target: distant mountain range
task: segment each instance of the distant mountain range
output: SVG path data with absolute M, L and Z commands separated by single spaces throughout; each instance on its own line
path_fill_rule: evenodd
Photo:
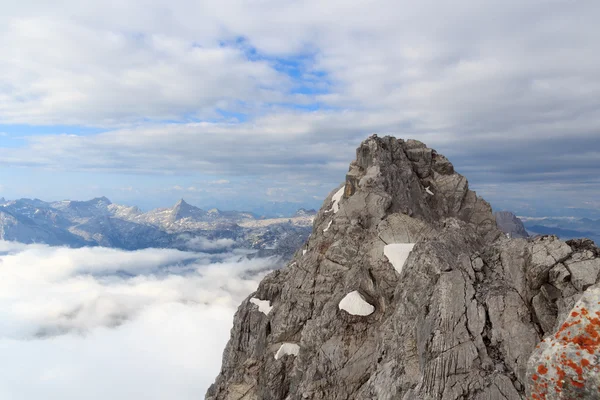
M 47 202 L 37 199 L 0 200 L 0 240 L 8 240 L 26 243 L 40 243 L 73 247 L 100 246 L 133 250 L 152 247 L 211 252 L 218 252 L 234 248 L 243 248 L 254 250 L 258 256 L 277 255 L 289 259 L 305 242 L 311 230 L 316 211 L 301 208 L 292 216 L 284 218 L 267 218 L 245 211 L 224 211 L 216 208 L 205 210 L 192 205 L 182 199 L 170 208 L 160 208 L 144 212 L 137 207 L 114 204 L 106 196 L 84 201 L 67 200 L 54 202 Z M 495 216 L 500 229 L 514 238 L 539 235 L 554 234 L 564 240 L 587 237 L 600 244 L 600 221 L 587 218 L 561 217 L 517 217 L 511 212 L 496 212 Z
M 600 245 L 600 220 L 595 220 L 587 218 L 567 217 L 534 217 L 522 216 L 518 217 L 510 211 L 500 211 L 494 213 L 498 227 L 510 238 L 522 238 L 530 236 L 545 235 L 555 235 L 564 240 L 584 238 L 588 238 Z
M 594 240 L 596 244 L 600 244 L 600 220 L 594 220 L 587 218 L 563 217 L 528 217 L 522 216 L 521 219 L 530 235 L 539 235 L 553 234 L 564 240 L 579 238 L 588 238 Z
M 38 199 L 21 199 L 8 201 L 0 197 L 0 239 L 29 243 L 40 243 L 73 247 L 92 246 L 103 246 L 132 250 L 150 247 L 162 247 L 202 251 L 222 251 L 228 248 L 246 248 L 256 250 L 261 256 L 277 255 L 289 258 L 306 240 L 310 232 L 316 211 L 301 209 L 294 215 L 288 218 L 263 218 L 249 212 L 223 211 L 218 209 L 204 210 L 187 203 L 182 199 L 170 208 L 160 208 L 143 213 L 138 207 L 113 204 L 106 196 L 84 201 L 71 201 L 46 202 Z

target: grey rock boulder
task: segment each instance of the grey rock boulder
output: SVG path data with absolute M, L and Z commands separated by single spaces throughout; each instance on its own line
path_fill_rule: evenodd
M 530 398 L 551 400 L 566 399 L 600 399 L 600 365 L 598 361 L 600 357 L 600 287 L 596 285 L 586 290 L 570 312 L 555 335 L 549 336 L 537 346 L 529 361 L 528 378 L 530 385 Z

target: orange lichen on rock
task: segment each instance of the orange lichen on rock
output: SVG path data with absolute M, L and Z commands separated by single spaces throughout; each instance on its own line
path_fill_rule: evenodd
M 535 351 L 530 360 L 530 379 L 529 388 L 530 398 L 536 399 L 562 399 L 589 398 L 589 390 L 599 390 L 596 377 L 600 374 L 600 366 L 593 361 L 593 357 L 600 357 L 600 308 L 596 304 L 600 295 L 600 288 L 595 288 L 588 291 L 581 299 L 555 334 L 542 341 L 539 349 Z
M 573 379 L 571 379 L 571 384 L 579 388 L 583 388 L 585 385 L 583 382 L 579 382 Z
M 556 368 L 558 379 L 557 386 L 562 389 L 564 384 L 564 379 L 566 375 L 566 373 L 560 367 L 556 366 Z
M 590 365 L 590 361 L 586 359 L 582 359 L 581 364 L 584 367 L 588 367 Z

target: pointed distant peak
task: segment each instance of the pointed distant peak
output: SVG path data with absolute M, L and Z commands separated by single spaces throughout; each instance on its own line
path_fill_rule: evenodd
M 529 236 L 529 235 L 520 218 L 517 217 L 516 214 L 510 211 L 498 211 L 494 213 L 494 215 L 498 228 L 503 232 L 510 238 L 525 238 Z
M 176 210 L 200 210 L 198 207 L 194 206 L 187 202 L 182 198 L 174 205 L 173 209 Z
M 182 198 L 174 205 L 173 209 L 173 219 L 177 220 L 185 218 L 193 218 L 195 219 L 200 218 L 206 214 L 205 211 L 188 203 Z
M 97 197 L 92 199 L 91 202 L 96 203 L 103 203 L 107 205 L 113 204 L 112 203 L 107 197 L 103 196 L 101 197 Z

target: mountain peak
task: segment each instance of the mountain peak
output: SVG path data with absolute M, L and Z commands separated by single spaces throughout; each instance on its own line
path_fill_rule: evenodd
M 93 206 L 97 207 L 102 206 L 107 206 L 113 204 L 105 195 L 100 197 L 96 197 L 86 201 L 72 200 L 64 200 L 55 204 L 62 204 L 68 207 L 75 208 Z M 37 199 L 34 201 L 38 201 Z
M 186 218 L 199 219 L 206 215 L 205 211 L 188 203 L 182 198 L 175 204 L 175 205 L 172 209 L 172 221 L 175 221 Z
M 188 204 L 182 197 L 181 199 L 177 201 L 174 207 L 189 206 L 189 202 Z
M 498 228 L 506 234 L 510 238 L 525 238 L 529 236 L 522 222 L 513 212 L 509 211 L 498 211 L 494 213 L 494 214 Z
M 252 295 L 242 303 L 236 314 L 230 340 L 224 352 L 222 371 L 205 397 L 209 400 L 225 399 L 243 394 L 248 398 L 282 399 L 294 392 L 311 399 L 462 399 L 517 400 L 525 397 L 529 384 L 540 378 L 536 369 L 543 363 L 556 383 L 556 368 L 544 360 L 553 358 L 551 346 L 528 366 L 528 360 L 543 337 L 552 337 L 585 289 L 598 284 L 600 253 L 577 243 L 567 244 L 550 235 L 534 239 L 508 239 L 497 227 L 490 205 L 469 189 L 467 179 L 456 172 L 448 159 L 419 141 L 371 136 L 360 145 L 343 184 L 332 191 L 315 217 L 311 237 L 287 267 L 266 276 Z M 569 371 L 563 390 L 573 399 L 582 384 L 568 366 L 561 366 L 561 371 Z M 265 316 L 250 299 L 269 302 L 273 309 Z M 584 389 L 595 390 L 595 378 Z
M 89 202 L 92 203 L 105 205 L 107 206 L 112 204 L 112 203 L 107 197 L 103 196 L 99 197 L 97 197 L 90 200 Z
M 341 197 L 332 208 L 342 207 L 345 202 L 352 203 L 348 210 L 353 218 L 363 218 L 367 224 L 377 224 L 391 214 L 400 213 L 429 224 L 440 225 L 448 218 L 454 218 L 475 226 L 477 231 L 488 240 L 493 240 L 499 233 L 489 204 L 470 190 L 467 179 L 455 171 L 453 166 L 447 158 L 417 140 L 403 140 L 388 136 L 380 137 L 373 135 L 363 142 L 356 151 L 356 160 L 351 163 Z M 326 200 L 326 203 L 332 201 L 335 194 Z

